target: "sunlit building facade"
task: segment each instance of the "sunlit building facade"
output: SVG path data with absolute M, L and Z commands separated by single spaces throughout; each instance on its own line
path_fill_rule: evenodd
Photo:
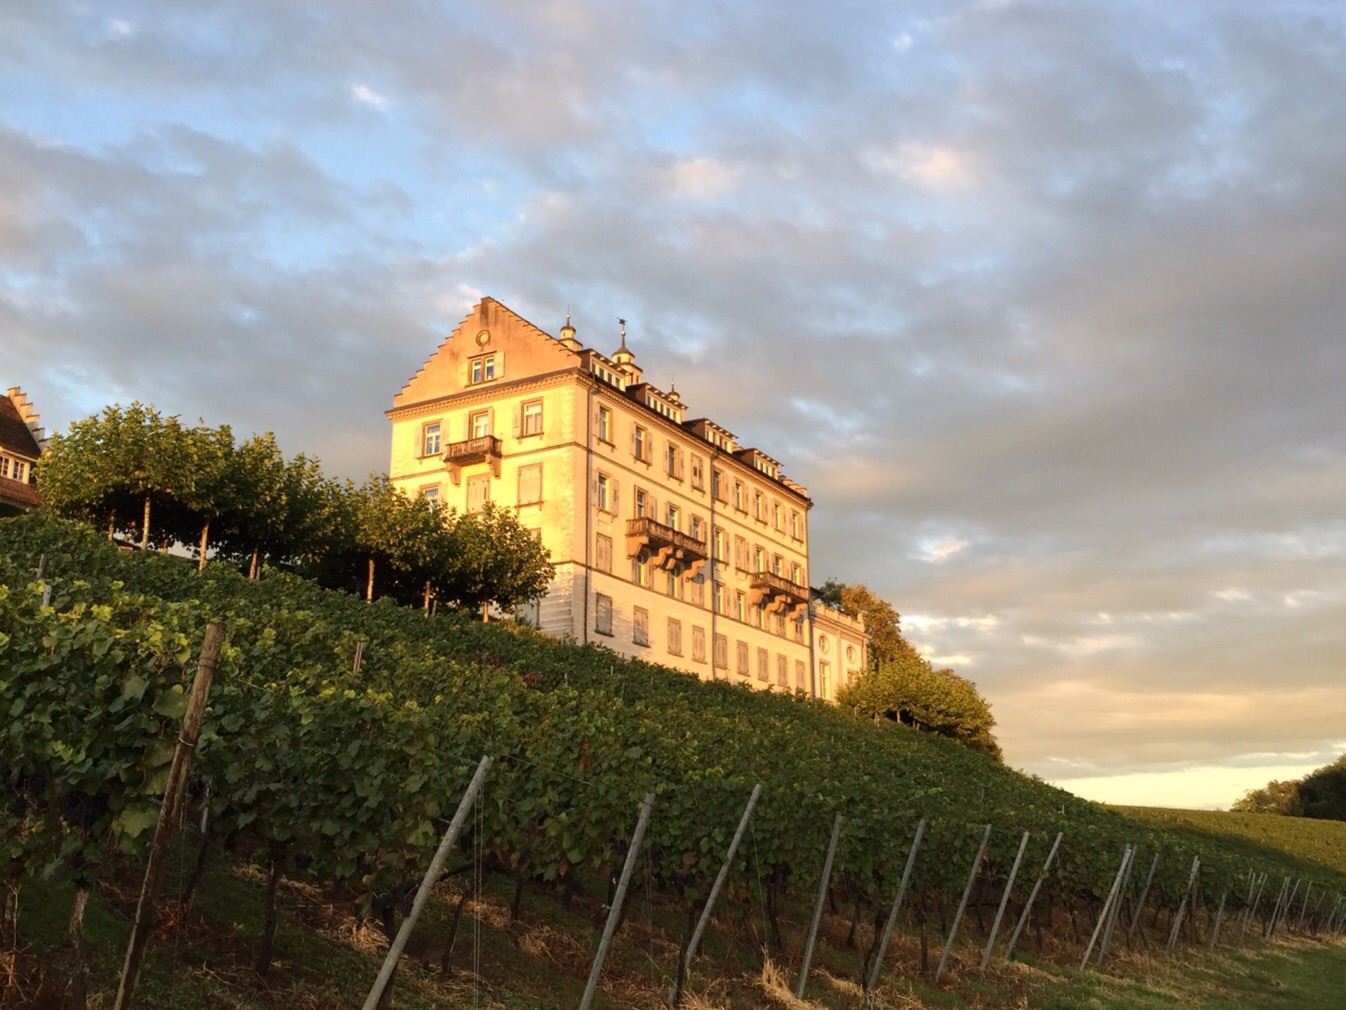
M 462 512 L 475 512 L 488 500 L 510 508 L 548 549 L 557 572 L 547 595 L 523 617 L 550 635 L 580 642 L 599 642 L 620 653 L 677 668 L 704 678 L 827 697 L 864 665 L 865 639 L 860 622 L 810 605 L 807 490 L 784 475 L 780 462 L 759 449 L 740 446 L 732 433 L 706 417 L 691 417 L 680 395 L 647 382 L 622 330 L 611 356 L 582 345 L 568 319 L 555 338 L 490 298 L 484 298 L 393 399 L 390 477 L 407 494 L 424 496 Z

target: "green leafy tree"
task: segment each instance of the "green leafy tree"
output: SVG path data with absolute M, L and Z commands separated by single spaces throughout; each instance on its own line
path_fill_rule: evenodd
M 1300 780 L 1279 781 L 1275 779 L 1262 788 L 1249 790 L 1230 807 L 1235 812 L 1262 813 L 1296 816 L 1301 813 L 1299 792 Z
M 107 521 L 110 536 L 116 530 L 138 534 L 141 548 L 149 548 L 155 509 L 161 505 L 172 509 L 176 497 L 189 494 L 193 478 L 191 444 L 177 417 L 164 418 L 155 408 L 136 402 L 127 407 L 109 406 L 99 415 L 73 423 L 67 433 L 52 436 L 49 452 L 40 463 L 39 477 L 47 503 L 60 514 L 98 522 Z M 139 523 L 132 517 L 139 511 Z
M 874 718 L 887 718 L 917 729 L 949 737 L 976 751 L 1001 760 L 1001 750 L 993 734 L 994 721 L 989 705 L 977 691 L 974 684 L 946 668 L 936 669 L 913 649 L 905 654 L 882 662 L 877 669 L 862 674 L 838 692 L 838 703 Z
M 915 655 L 915 651 L 901 635 L 900 615 L 892 605 L 877 596 L 864 584 L 848 585 L 829 578 L 819 592 L 822 601 L 850 616 L 862 619 L 869 639 L 869 661 L 871 669 L 876 669 L 883 663 Z
M 1302 816 L 1318 819 L 1346 820 L 1346 754 L 1334 762 L 1315 771 L 1300 781 L 1298 792 Z
M 488 500 L 480 513 L 459 515 L 450 511 L 444 518 L 445 535 L 437 540 L 429 580 L 437 597 L 456 604 L 463 609 L 478 610 L 490 604 L 509 610 L 543 596 L 554 575 L 554 568 L 547 551 L 533 532 L 522 526 L 511 512 Z

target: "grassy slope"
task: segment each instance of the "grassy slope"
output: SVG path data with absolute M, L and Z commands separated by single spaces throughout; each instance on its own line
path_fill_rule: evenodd
M 1268 849 L 1285 853 L 1300 864 L 1302 873 L 1309 876 L 1321 876 L 1325 870 L 1335 874 L 1346 873 L 1346 822 L 1291 817 L 1269 814 L 1134 807 L 1115 807 L 1117 811 L 1130 818 L 1162 829 L 1186 834 L 1198 846 L 1218 845 L 1256 860 Z

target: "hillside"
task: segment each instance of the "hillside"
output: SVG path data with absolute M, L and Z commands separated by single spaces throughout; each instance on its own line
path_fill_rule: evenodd
M 819 965 L 857 979 L 898 884 L 919 820 L 929 825 L 916 859 L 894 962 L 929 971 L 974 866 L 965 932 L 986 936 L 1025 831 L 1030 833 L 1005 928 L 1020 912 L 1058 831 L 1064 837 L 1029 926 L 1036 952 L 1068 962 L 1080 958 L 1127 844 L 1158 860 L 1152 889 L 1127 881 L 1142 946 L 1187 912 L 1185 943 L 1210 929 L 1216 897 L 1228 893 L 1231 916 L 1250 872 L 1303 875 L 1304 864 L 1274 848 L 1141 824 L 1005 768 L 946 740 L 864 720 L 807 699 L 692 678 L 601 650 L 552 642 L 524 629 L 370 604 L 278 574 L 252 583 L 218 566 L 202 575 L 168 558 L 119 553 L 89 529 L 27 517 L 0 522 L 0 704 L 12 723 L 0 742 L 0 766 L 12 791 L 7 835 L 12 881 L 21 892 L 79 905 L 80 892 L 120 917 L 153 824 L 194 650 L 211 618 L 228 632 L 192 772 L 193 816 L 208 827 L 180 875 L 260 873 L 262 895 L 225 902 L 228 927 L 266 972 L 293 916 L 324 919 L 331 934 L 372 937 L 395 926 L 479 755 L 498 758 L 459 851 L 465 869 L 486 880 L 466 916 L 506 944 L 542 943 L 515 928 L 527 902 L 548 926 L 546 947 L 563 946 L 582 964 L 594 945 L 576 923 L 601 918 L 606 886 L 621 865 L 642 796 L 656 797 L 639 882 L 647 923 L 641 977 L 665 980 L 706 897 L 753 784 L 763 784 L 763 796 L 735 860 L 715 931 L 737 969 L 763 949 L 796 964 L 834 819 L 842 818 Z M 1200 907 L 1187 908 L 1188 868 L 1200 854 Z M 1341 863 L 1313 869 L 1320 887 L 1342 890 Z M 498 971 L 518 971 L 503 952 Z
M 1283 852 L 1298 862 L 1301 874 L 1346 873 L 1346 822 L 1267 814 L 1118 806 L 1113 808 L 1128 818 L 1184 836 L 1196 847 L 1219 845 L 1231 851 L 1243 852 L 1249 860 L 1257 860 L 1268 850 Z

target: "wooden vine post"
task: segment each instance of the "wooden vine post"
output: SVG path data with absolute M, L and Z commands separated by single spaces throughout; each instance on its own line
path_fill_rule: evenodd
M 984 949 L 980 965 L 982 971 L 986 968 L 989 962 L 1002 920 L 1030 837 L 1030 831 L 1025 831 L 1007 880 L 992 928 L 991 932 Z
M 805 948 L 795 995 L 797 999 L 803 999 L 813 950 L 821 920 L 835 854 L 843 819 L 842 814 L 836 814 L 822 872 L 818 896 L 815 906 L 808 938 Z
M 895 923 L 911 878 L 918 852 L 927 827 L 927 820 L 922 818 L 918 824 L 904 869 L 903 874 L 880 941 L 874 954 L 874 959 L 866 982 L 865 993 L 872 994 L 877 987 L 882 965 Z
M 703 910 L 684 954 L 670 1000 L 671 1006 L 680 1006 L 683 985 L 719 895 L 727 879 L 740 844 L 762 791 L 762 783 L 757 783 L 754 787 L 729 847 L 724 861 L 710 892 Z
M 114 1010 L 130 1010 L 135 989 L 154 919 L 154 907 L 162 881 L 164 865 L 178 820 L 190 768 L 192 754 L 199 736 L 209 690 L 224 638 L 224 626 L 213 620 L 207 625 L 192 687 L 180 734 L 176 744 L 158 822 L 152 843 L 135 915 L 134 925 L 114 1003 Z
M 619 921 L 626 894 L 643 842 L 655 796 L 652 791 L 645 796 L 612 904 L 588 980 L 579 1005 L 579 1010 L 588 1010 L 595 995 L 599 977 Z
M 493 763 L 493 758 L 483 755 L 454 816 L 433 857 L 415 897 L 410 912 L 405 918 L 389 949 L 379 973 L 364 1004 L 364 1010 L 374 1010 L 380 1000 L 402 952 L 454 845 L 463 827 Z
M 985 827 L 980 846 L 971 867 L 966 885 L 938 966 L 935 975 L 936 983 L 941 976 L 953 945 L 985 852 L 988 845 L 993 825 L 988 823 Z
M 1166 949 L 1169 953 L 1174 949 L 1179 931 L 1188 905 L 1192 898 L 1194 889 L 1196 885 L 1200 867 L 1200 856 L 1193 857 L 1193 861 L 1186 890 L 1174 917 Z
M 1059 847 L 1063 837 L 1063 832 L 1058 832 L 1043 866 L 1026 902 L 1013 932 L 1007 944 L 1004 957 L 1007 961 L 1011 958 L 1020 935 L 1027 923 L 1034 903 L 1042 884 L 1046 878 Z
M 1115 878 L 1081 962 L 1079 970 L 1083 971 L 1089 962 L 1100 934 L 1111 911 L 1113 903 L 1118 897 L 1127 864 L 1133 856 L 1133 847 L 1128 844 L 1125 848 L 1122 860 Z

